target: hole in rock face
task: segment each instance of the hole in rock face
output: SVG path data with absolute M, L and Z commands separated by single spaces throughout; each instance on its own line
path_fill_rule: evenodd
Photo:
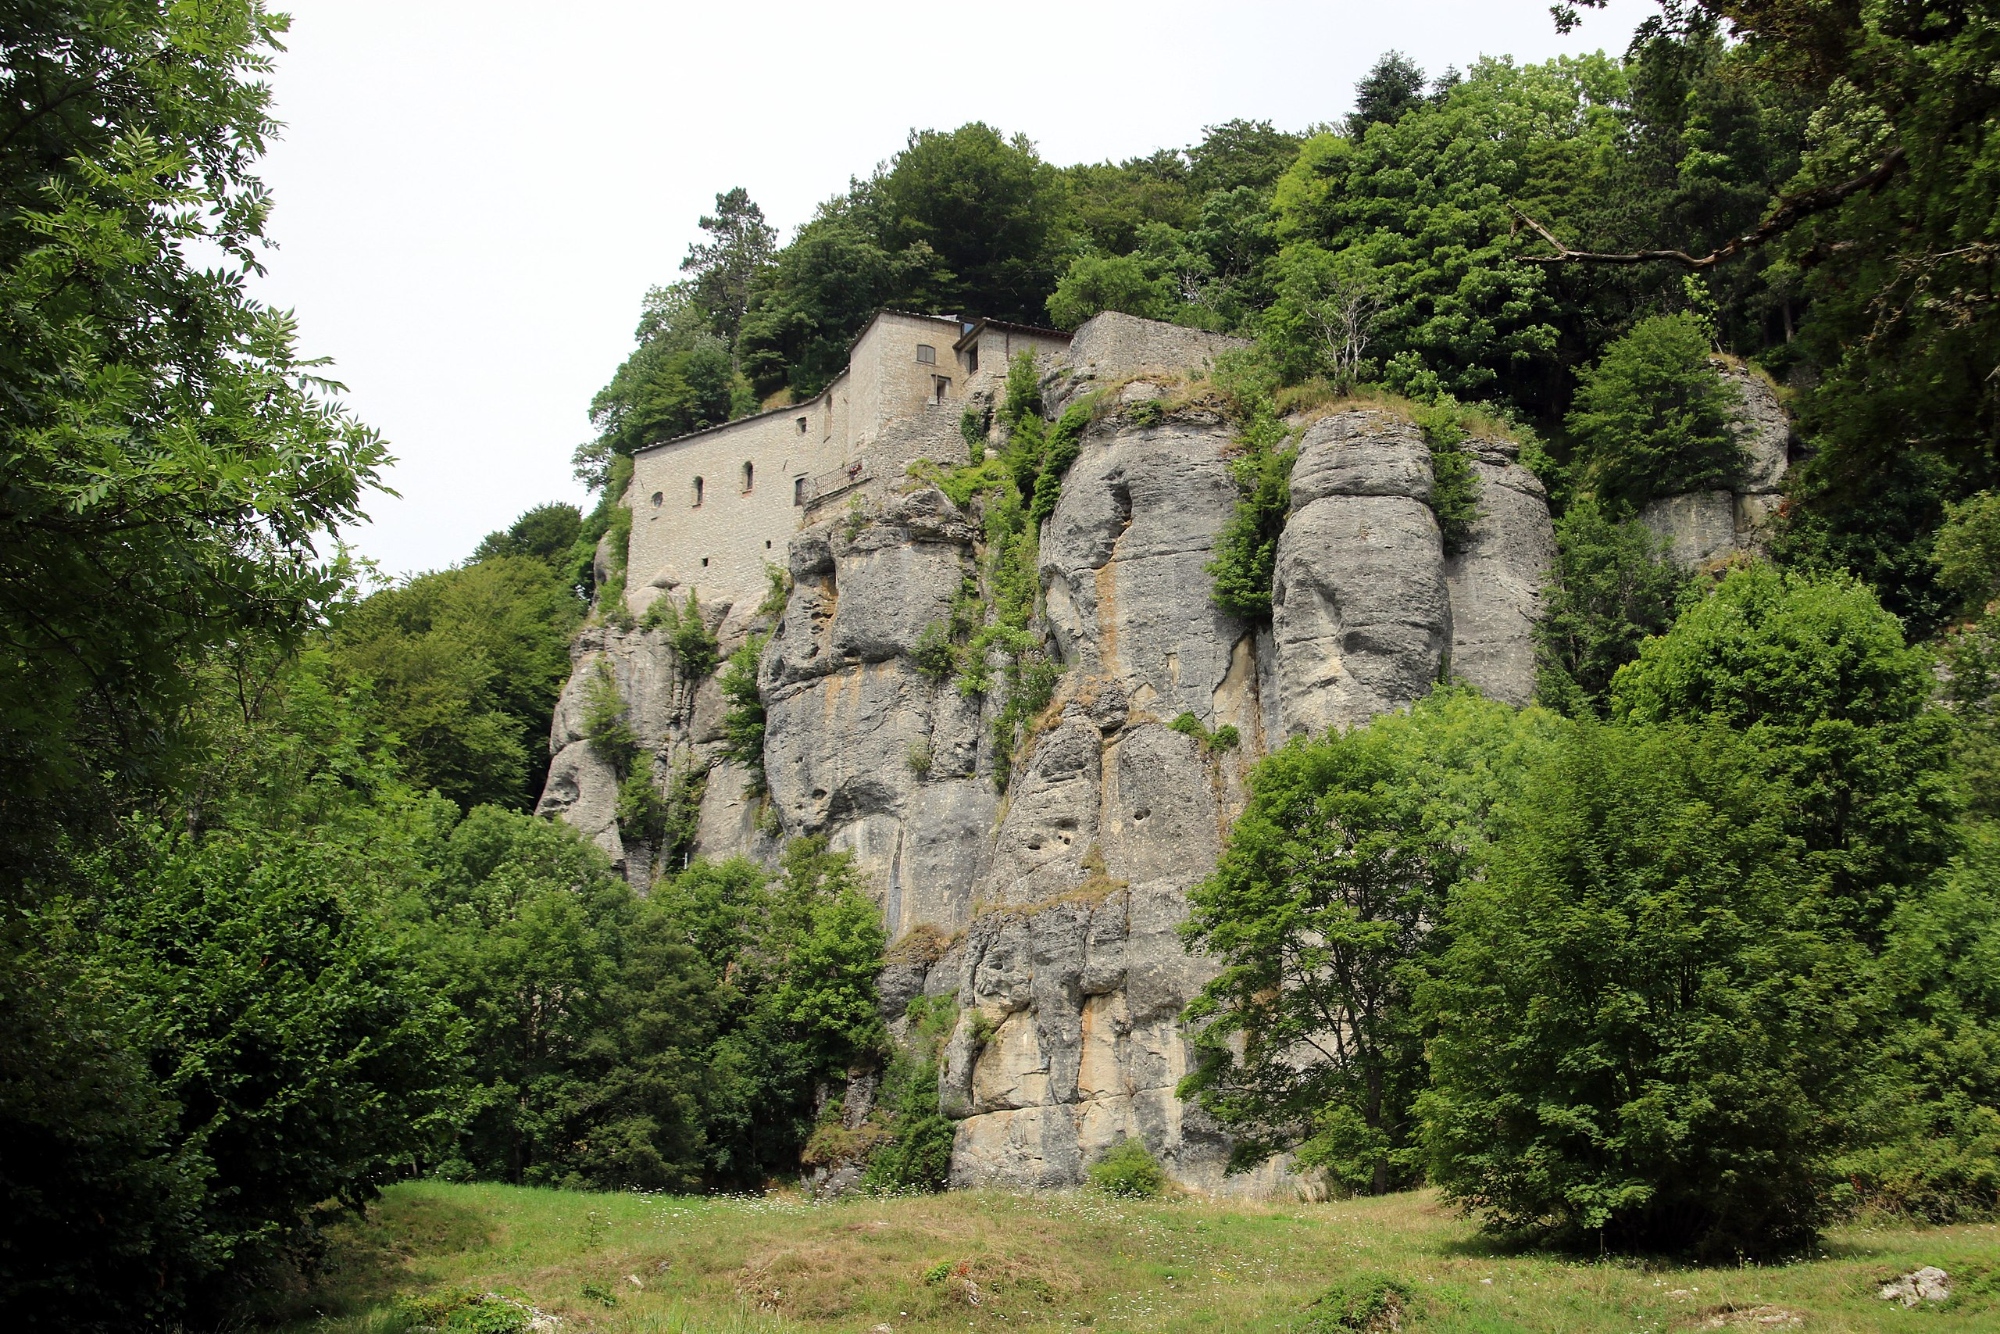
M 1151 813 L 1149 808 L 1139 808 L 1133 812 L 1133 820 L 1136 822 L 1144 821 L 1149 817 Z
M 824 799 L 827 795 L 827 790 L 815 788 L 812 793 L 813 799 L 817 800 Z
M 1042 842 L 1038 840 L 1032 840 L 1026 845 L 1029 850 L 1041 850 L 1043 846 Z

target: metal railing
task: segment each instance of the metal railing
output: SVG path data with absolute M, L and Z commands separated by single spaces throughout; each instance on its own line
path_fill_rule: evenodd
M 808 477 L 805 484 L 803 502 L 808 507 L 858 486 L 873 479 L 873 473 L 868 459 L 864 458 Z

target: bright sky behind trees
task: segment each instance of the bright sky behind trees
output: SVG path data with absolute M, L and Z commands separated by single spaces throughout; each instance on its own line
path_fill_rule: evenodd
M 384 432 L 400 461 L 388 477 L 402 498 L 374 497 L 359 546 L 392 574 L 437 567 L 466 558 L 482 536 L 538 502 L 582 495 L 569 473 L 572 447 L 590 434 L 587 404 L 628 352 L 645 288 L 671 279 L 715 192 L 742 184 L 787 238 L 816 205 L 900 150 L 909 128 L 948 128 L 976 118 L 1031 137 L 1049 162 L 1121 159 L 1195 141 L 1205 125 L 1243 116 L 1294 130 L 1345 115 L 1354 84 L 1385 49 L 1401 49 L 1432 75 L 1490 52 L 1530 60 L 1598 48 L 1621 53 L 1635 24 L 1656 9 L 1646 0 L 1616 0 L 1569 38 L 1556 35 L 1544 0 L 1260 0 L 923 6 L 856 0 L 848 4 L 702 4 L 585 0 L 559 7 L 500 0 L 288 0 L 296 22 L 273 80 L 284 131 L 263 167 L 278 201 L 271 232 L 281 244 L 259 294 L 300 313 L 302 350 L 331 356 L 359 416 Z

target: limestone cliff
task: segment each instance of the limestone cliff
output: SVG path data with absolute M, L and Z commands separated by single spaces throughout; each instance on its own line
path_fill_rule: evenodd
M 1222 350 L 1211 337 L 1122 318 L 1083 331 L 1044 389 L 1054 406 L 1100 389 L 1099 409 L 1040 536 L 1038 625 L 1064 669 L 1053 702 L 1030 730 L 1004 794 L 994 783 L 993 697 L 972 698 L 921 671 L 911 654 L 926 626 L 944 620 L 976 558 L 977 524 L 934 487 L 886 493 L 796 534 L 787 553 L 792 590 L 761 657 L 768 801 L 746 800 L 742 772 L 718 762 L 721 702 L 713 681 L 688 682 L 657 632 L 593 630 L 577 641 L 577 673 L 556 720 L 557 759 L 542 809 L 569 817 L 616 856 L 647 857 L 619 841 L 613 779 L 582 738 L 580 682 L 608 670 L 631 707 L 642 742 L 671 766 L 713 766 L 701 804 L 698 850 L 769 857 L 781 838 L 822 832 L 856 856 L 902 949 L 881 983 L 892 1016 L 917 993 L 955 997 L 961 1016 L 947 1048 L 941 1101 L 959 1124 L 952 1171 L 955 1184 L 1072 1184 L 1096 1154 L 1126 1135 L 1141 1135 L 1179 1180 L 1211 1190 L 1269 1190 L 1280 1171 L 1226 1179 L 1227 1141 L 1211 1119 L 1172 1093 L 1190 1058 L 1178 1015 L 1211 971 L 1177 939 L 1188 889 L 1212 869 L 1253 759 L 1293 734 L 1354 725 L 1412 702 L 1444 676 L 1464 677 L 1495 697 L 1525 703 L 1533 684 L 1530 626 L 1554 545 L 1544 494 L 1504 441 L 1473 442 L 1480 515 L 1462 549 L 1448 557 L 1431 507 L 1431 455 L 1417 429 L 1388 409 L 1351 407 L 1302 423 L 1290 518 L 1278 554 L 1273 618 L 1259 627 L 1215 608 L 1205 567 L 1235 504 L 1233 427 L 1199 396 L 1162 410 L 1164 387 Z M 1241 747 L 1221 750 L 1167 724 L 1181 713 L 1240 734 Z

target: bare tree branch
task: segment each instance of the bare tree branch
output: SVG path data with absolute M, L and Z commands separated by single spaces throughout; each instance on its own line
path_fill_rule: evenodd
M 1903 148 L 1892 149 L 1876 166 L 1845 181 L 1779 198 L 1777 205 L 1757 228 L 1728 242 L 1705 256 L 1697 257 L 1677 248 L 1623 253 L 1590 252 L 1571 249 L 1514 204 L 1508 205 L 1513 214 L 1560 252 L 1550 256 L 1517 256 L 1518 262 L 1543 265 L 1596 264 L 1628 265 L 1652 262 L 1673 262 L 1694 270 L 1705 270 L 1757 247 L 1787 231 L 1808 217 L 1833 207 L 1860 192 L 1872 191 L 1888 181 L 1906 160 Z

